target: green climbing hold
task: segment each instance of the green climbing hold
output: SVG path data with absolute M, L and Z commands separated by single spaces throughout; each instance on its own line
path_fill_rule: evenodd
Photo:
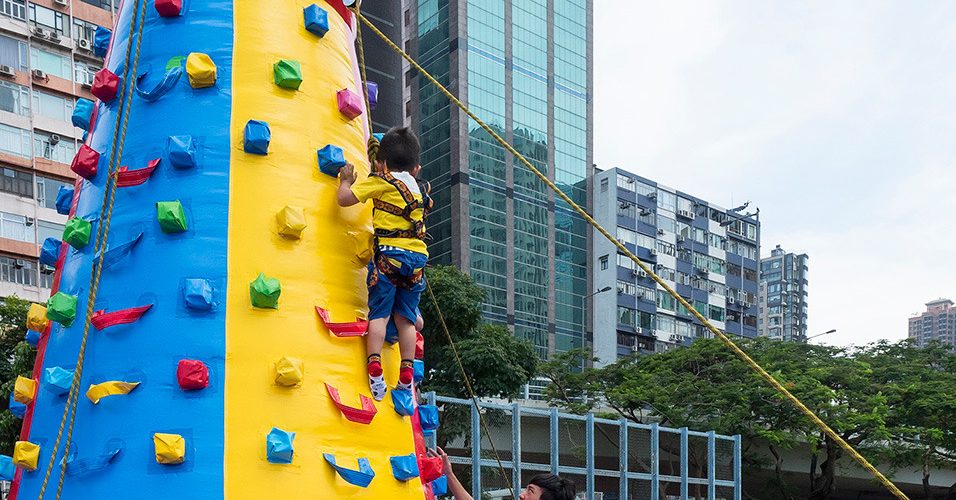
M 282 59 L 274 64 L 274 80 L 276 85 L 285 88 L 298 90 L 302 82 L 302 78 L 301 65 L 298 61 Z
M 47 319 L 57 322 L 65 326 L 70 326 L 73 322 L 76 316 L 77 298 L 76 296 L 69 295 L 62 292 L 58 292 L 48 299 L 46 315 Z
M 281 293 L 280 281 L 278 279 L 266 277 L 264 273 L 260 273 L 256 279 L 250 283 L 250 295 L 253 307 L 278 309 L 278 300 Z
M 174 56 L 169 59 L 166 64 L 165 69 L 167 72 L 177 67 L 182 67 L 183 63 L 187 57 L 183 56 Z
M 175 233 L 187 231 L 187 224 L 185 211 L 179 200 L 174 201 L 157 202 L 157 217 L 162 231 L 168 233 Z
M 76 249 L 81 249 L 87 245 L 90 239 L 92 226 L 90 222 L 82 219 L 75 217 L 67 221 L 64 228 L 63 239 Z

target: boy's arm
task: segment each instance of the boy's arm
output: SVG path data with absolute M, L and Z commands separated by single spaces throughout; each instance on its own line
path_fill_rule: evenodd
M 425 453 L 429 456 L 441 456 L 443 463 L 443 471 L 447 479 L 448 485 L 448 492 L 457 500 L 473 500 L 472 497 L 460 482 L 454 473 L 447 455 L 441 448 L 437 448 L 437 451 L 432 449 L 427 449 Z
M 339 177 L 340 183 L 337 192 L 337 198 L 338 204 L 342 207 L 349 207 L 359 203 L 358 199 L 350 189 L 356 180 L 356 174 L 353 164 L 347 164 L 339 170 Z

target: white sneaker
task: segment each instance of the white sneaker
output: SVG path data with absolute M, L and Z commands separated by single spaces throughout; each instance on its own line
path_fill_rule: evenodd
M 405 384 L 399 381 L 395 386 L 395 390 L 404 390 L 411 391 L 413 387 L 413 383 Z
M 369 375 L 369 385 L 373 398 L 377 401 L 381 401 L 385 396 L 387 392 L 387 386 L 383 375 L 375 376 Z

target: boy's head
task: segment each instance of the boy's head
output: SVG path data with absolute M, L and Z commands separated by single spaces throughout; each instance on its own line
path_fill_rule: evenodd
M 389 171 L 400 171 L 413 173 L 419 165 L 420 157 L 420 144 L 413 132 L 406 127 L 394 127 L 384 134 L 381 140 L 377 158 L 386 164 Z
M 537 475 L 531 478 L 526 488 L 519 496 L 520 500 L 573 500 L 576 494 L 575 484 L 568 480 L 552 474 L 545 473 Z

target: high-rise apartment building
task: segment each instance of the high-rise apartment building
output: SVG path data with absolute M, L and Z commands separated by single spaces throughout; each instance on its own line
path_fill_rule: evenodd
M 89 91 L 93 76 L 102 66 L 103 61 L 92 53 L 94 34 L 97 26 L 112 28 L 114 11 L 118 0 L 75 0 L 0 0 L 0 167 L 2 174 L 0 185 L 0 296 L 14 295 L 34 301 L 46 300 L 52 282 L 53 270 L 38 265 L 38 249 L 46 237 L 61 238 L 66 218 L 55 211 L 55 198 L 60 186 L 73 184 L 75 177 L 69 166 L 84 134 L 70 123 L 74 105 L 78 98 L 94 99 Z
M 411 88 L 406 114 L 421 136 L 423 177 L 431 181 L 437 209 L 429 216 L 431 262 L 458 265 L 486 290 L 485 319 L 510 326 L 518 337 L 532 340 L 540 356 L 585 345 L 585 304 L 588 288 L 587 223 L 455 106 L 421 75 L 412 74 L 408 82 Z M 592 107 L 591 102 L 592 0 L 419 0 L 410 2 L 403 16 L 409 23 L 406 45 L 427 70 L 579 204 L 588 206 L 588 174 L 592 169 Z
M 372 132 L 383 132 L 392 127 L 406 125 L 408 119 L 405 115 L 405 104 L 410 98 L 410 88 L 406 83 L 406 70 L 408 65 L 400 55 L 395 52 L 377 36 L 363 25 L 362 29 L 366 68 L 366 78 L 377 86 L 378 94 L 378 103 L 371 112 Z M 361 12 L 392 41 L 402 47 L 406 29 L 411 29 L 411 11 L 403 5 L 412 0 L 392 0 L 390 1 L 370 1 L 361 3 Z
M 807 278 L 809 257 L 805 254 L 788 253 L 778 245 L 771 252 L 771 256 L 761 260 L 761 270 L 759 292 L 758 334 L 778 340 L 803 342 L 807 337 L 807 316 L 808 282 Z
M 956 308 L 953 301 L 943 298 L 926 303 L 926 311 L 922 313 L 909 318 L 908 338 L 914 339 L 917 346 L 924 347 L 932 341 L 938 341 L 956 348 Z
M 602 226 L 616 233 L 617 238 L 714 325 L 731 335 L 753 337 L 757 335 L 757 303 L 759 241 L 760 227 L 757 219 L 733 210 L 728 210 L 683 192 L 672 189 L 624 170 L 615 168 L 595 174 L 593 181 L 593 215 Z M 624 356 L 661 351 L 711 335 L 689 312 L 610 242 L 595 235 L 591 256 L 593 273 L 592 312 L 594 354 L 603 365 Z

